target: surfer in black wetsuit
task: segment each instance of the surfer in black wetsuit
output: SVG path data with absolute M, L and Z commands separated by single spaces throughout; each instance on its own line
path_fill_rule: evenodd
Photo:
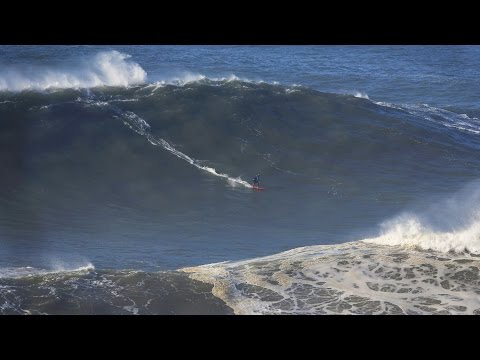
M 261 175 L 257 174 L 253 179 L 253 187 L 260 187 L 259 180 L 259 176 Z

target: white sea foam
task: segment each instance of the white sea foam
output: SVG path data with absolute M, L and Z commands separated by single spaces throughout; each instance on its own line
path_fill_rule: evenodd
M 147 75 L 140 65 L 130 60 L 130 55 L 124 54 L 117 51 L 100 52 L 91 58 L 81 60 L 76 64 L 69 67 L 58 68 L 56 67 L 40 67 L 31 69 L 27 69 L 19 67 L 13 67 L 5 68 L 0 71 L 0 91 L 44 90 L 57 88 L 61 89 L 70 88 L 88 88 L 102 86 L 123 86 L 123 87 L 145 83 L 147 79 Z
M 52 268 L 48 269 L 41 269 L 28 266 L 24 267 L 16 267 L 0 268 L 0 278 L 17 278 L 31 276 L 36 276 L 49 274 L 71 272 L 87 272 L 96 269 L 92 263 L 88 263 L 84 265 L 76 266 L 69 266 L 65 263 L 61 262 L 56 262 Z
M 384 246 L 362 242 L 354 242 L 337 245 L 325 245 L 304 247 L 265 257 L 235 262 L 226 262 L 181 269 L 194 279 L 214 285 L 212 293 L 224 301 L 238 314 L 471 314 L 480 313 L 480 298 L 477 294 L 479 279 L 478 273 L 479 259 L 455 254 L 442 257 L 430 252 L 418 251 L 397 246 Z

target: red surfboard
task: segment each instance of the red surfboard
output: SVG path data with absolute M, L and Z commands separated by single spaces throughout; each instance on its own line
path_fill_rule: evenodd
M 262 187 L 252 186 L 253 189 L 258 190 L 264 190 L 266 189 Z

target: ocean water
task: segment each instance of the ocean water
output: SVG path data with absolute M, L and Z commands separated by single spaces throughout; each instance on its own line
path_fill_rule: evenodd
M 480 83 L 480 46 L 0 46 L 0 314 L 186 314 L 480 314 L 480 104 L 478 94 Z M 264 192 L 251 189 L 251 179 L 259 172 Z

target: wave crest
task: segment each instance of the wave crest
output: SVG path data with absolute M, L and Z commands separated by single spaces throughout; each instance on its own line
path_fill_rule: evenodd
M 123 86 L 123 87 L 145 83 L 147 78 L 147 74 L 140 65 L 128 59 L 132 56 L 116 51 L 106 51 L 97 53 L 93 58 L 84 59 L 74 66 L 62 68 L 43 67 L 26 69 L 19 67 L 10 67 L 0 72 L 0 91 L 11 91 L 15 92 L 29 90 L 65 89 L 68 88 L 89 88 L 103 86 Z

